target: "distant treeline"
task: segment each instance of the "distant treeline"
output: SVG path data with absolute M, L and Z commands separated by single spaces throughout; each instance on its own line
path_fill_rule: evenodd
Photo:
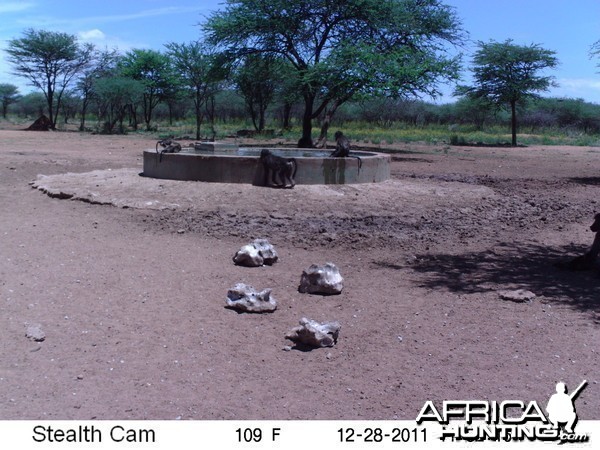
M 400 126 L 422 127 L 431 125 L 466 126 L 478 131 L 500 126 L 510 127 L 510 112 L 493 108 L 480 101 L 463 98 L 453 103 L 439 104 L 416 100 L 372 99 L 360 101 L 351 101 L 339 108 L 334 119 L 333 126 L 341 127 L 350 122 L 370 123 L 379 128 L 392 128 Z M 588 134 L 600 134 L 600 105 L 587 102 L 581 99 L 549 98 L 540 98 L 529 102 L 518 111 L 520 131 L 534 133 L 547 129 L 582 132 Z M 233 122 L 243 124 L 248 121 L 248 111 L 243 97 L 233 90 L 225 90 L 217 94 L 215 104 L 215 122 L 226 123 Z M 194 120 L 194 106 L 190 100 L 181 99 L 167 103 L 158 104 L 154 117 L 162 124 L 171 125 L 177 122 Z M 42 93 L 31 93 L 21 97 L 18 101 L 8 106 L 8 114 L 23 119 L 34 119 L 47 112 L 47 102 Z M 71 94 L 66 94 L 63 99 L 63 103 L 60 114 L 60 123 L 69 123 L 77 120 L 81 110 L 81 99 Z M 270 129 L 282 129 L 286 119 L 289 127 L 289 104 L 285 107 L 274 104 L 267 109 L 267 124 Z M 291 123 L 299 123 L 303 105 L 291 105 Z M 94 120 L 93 112 L 90 119 Z

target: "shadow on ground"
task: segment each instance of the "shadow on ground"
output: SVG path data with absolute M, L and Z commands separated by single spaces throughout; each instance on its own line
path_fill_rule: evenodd
M 577 184 L 595 186 L 599 186 L 600 184 L 600 177 L 575 177 L 568 179 L 572 182 Z
M 392 161 L 397 162 L 406 162 L 411 163 L 409 162 L 420 163 L 434 163 L 434 161 L 430 159 L 425 158 L 413 157 L 403 157 L 392 155 L 391 157 Z
M 509 289 L 523 288 L 532 291 L 538 296 L 544 296 L 548 302 L 561 302 L 581 311 L 590 313 L 596 323 L 600 325 L 600 271 L 598 267 L 590 271 L 580 272 L 570 271 L 559 267 L 575 256 L 584 253 L 588 248 L 572 245 L 550 248 L 538 244 L 504 243 L 482 252 L 465 253 L 460 255 L 444 254 L 417 255 L 416 260 L 407 266 L 384 262 L 373 262 L 377 266 L 399 270 L 408 267 L 422 275 L 422 287 L 433 289 L 446 289 L 456 293 L 479 293 Z

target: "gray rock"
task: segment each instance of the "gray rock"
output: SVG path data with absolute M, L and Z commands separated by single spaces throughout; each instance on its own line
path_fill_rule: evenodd
M 302 318 L 300 321 L 300 326 L 293 329 L 286 336 L 286 338 L 296 343 L 318 348 L 321 347 L 333 347 L 337 342 L 341 325 L 337 322 L 332 322 L 320 323 L 310 319 Z
M 272 244 L 269 243 L 267 239 L 256 239 L 252 244 L 256 248 L 263 259 L 263 263 L 266 265 L 271 265 L 278 261 L 278 256 L 276 251 Z
M 338 268 L 332 263 L 328 262 L 323 265 L 319 265 L 313 264 L 307 269 L 303 271 L 301 278 L 300 285 L 298 290 L 302 293 L 331 295 L 334 294 L 340 294 L 343 288 L 343 278 L 340 273 Z
M 233 260 L 236 265 L 251 267 L 259 267 L 265 265 L 271 265 L 278 261 L 278 257 L 277 252 L 271 244 L 265 239 L 256 239 L 251 243 L 244 246 L 234 255 Z
M 516 302 L 531 302 L 536 296 L 535 294 L 529 291 L 522 289 L 507 291 L 500 291 L 498 292 L 501 299 L 508 300 Z
M 46 336 L 44 332 L 39 325 L 31 325 L 27 327 L 26 337 L 33 340 L 37 342 L 41 342 L 45 340 Z
M 250 244 L 244 246 L 237 252 L 233 258 L 234 264 L 249 267 L 258 267 L 263 265 L 264 261 L 258 250 L 254 245 Z
M 277 303 L 275 299 L 271 297 L 272 289 L 265 289 L 259 292 L 254 289 L 254 288 L 243 283 L 238 283 L 227 292 L 226 307 L 244 312 L 258 313 L 271 312 L 275 311 L 277 307 Z

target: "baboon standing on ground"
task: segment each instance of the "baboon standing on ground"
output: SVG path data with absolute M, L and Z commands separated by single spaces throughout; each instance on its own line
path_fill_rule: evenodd
M 567 268 L 571 270 L 588 270 L 592 268 L 600 253 L 600 213 L 597 213 L 594 218 L 594 222 L 590 227 L 591 231 L 596 233 L 594 240 L 591 247 L 588 252 L 575 258 L 567 264 Z
M 295 186 L 295 182 L 294 178 L 297 170 L 297 163 L 295 158 L 285 158 L 275 155 L 269 149 L 262 149 L 259 160 L 263 166 L 265 174 L 264 183 L 265 187 L 269 185 L 269 173 L 271 177 L 272 184 L 278 187 L 284 188 L 289 181 L 291 189 Z M 276 177 L 279 176 L 281 183 L 278 183 Z
M 352 155 L 350 155 L 350 141 L 341 131 L 337 131 L 334 136 L 336 143 L 336 149 L 331 153 L 330 157 L 350 157 L 358 159 L 358 164 L 359 172 L 362 165 L 362 161 L 360 157 Z

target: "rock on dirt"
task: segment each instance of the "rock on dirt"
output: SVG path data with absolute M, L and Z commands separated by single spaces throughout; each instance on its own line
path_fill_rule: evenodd
M 537 296 L 532 292 L 527 290 L 521 289 L 516 290 L 506 291 L 499 291 L 499 295 L 501 299 L 508 300 L 516 302 L 530 302 Z

